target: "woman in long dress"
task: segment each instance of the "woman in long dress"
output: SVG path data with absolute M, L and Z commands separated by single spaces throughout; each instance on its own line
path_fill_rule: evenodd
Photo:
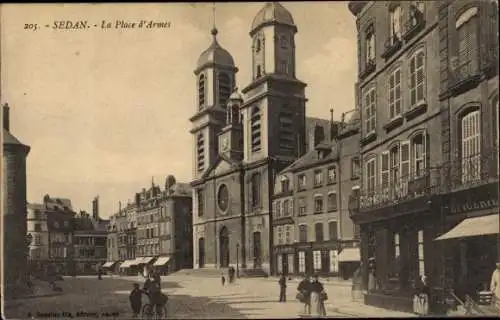
M 315 316 L 318 317 L 327 315 L 325 310 L 323 297 L 324 293 L 324 289 L 323 285 L 319 282 L 317 274 L 315 275 L 311 284 L 310 287 L 311 294 L 310 295 L 311 316 Z

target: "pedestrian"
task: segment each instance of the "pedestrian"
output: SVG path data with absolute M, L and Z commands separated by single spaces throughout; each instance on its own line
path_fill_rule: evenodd
M 223 273 L 221 275 L 221 280 L 222 286 L 224 286 L 226 281 L 226 280 Z
M 286 302 L 286 286 L 287 288 L 286 282 L 286 278 L 283 273 L 279 280 L 280 289 L 280 293 L 279 302 Z
M 413 310 L 415 314 L 422 316 L 427 316 L 429 312 L 429 306 L 430 290 L 427 281 L 427 276 L 423 275 L 417 279 L 415 294 L 413 300 Z
M 297 298 L 300 302 L 304 304 L 304 313 L 308 315 L 311 313 L 310 298 L 310 284 L 311 284 L 309 276 L 306 275 L 302 281 L 299 284 L 297 288 L 298 293 L 297 294 Z
M 103 273 L 102 268 L 99 268 L 98 271 L 98 280 L 102 280 L 102 275 Z
M 496 264 L 496 268 L 493 272 L 490 287 L 490 289 L 492 293 L 492 298 L 494 305 L 499 313 L 500 311 L 500 262 L 499 260 Z
M 142 302 L 142 292 L 140 288 L 138 283 L 134 283 L 132 291 L 130 293 L 129 297 L 131 308 L 133 313 L 133 317 L 136 318 L 139 314 L 141 312 Z
M 324 301 L 328 298 L 327 297 L 326 293 L 322 284 L 319 280 L 317 275 L 315 275 L 310 285 L 310 305 L 311 315 L 318 317 L 322 316 L 326 316 L 326 310 L 324 305 Z

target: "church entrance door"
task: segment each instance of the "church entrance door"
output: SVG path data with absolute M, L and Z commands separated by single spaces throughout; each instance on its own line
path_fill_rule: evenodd
M 219 236 L 220 266 L 221 268 L 225 268 L 229 266 L 229 236 L 227 228 L 225 226 L 221 228 Z
M 261 250 L 262 252 L 261 245 L 261 233 L 258 231 L 253 233 L 253 248 L 254 264 L 254 268 L 261 268 L 262 264 L 262 257 Z

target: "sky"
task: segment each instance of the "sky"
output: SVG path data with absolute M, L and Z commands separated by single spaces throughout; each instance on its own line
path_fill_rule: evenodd
M 153 180 L 163 188 L 166 175 L 173 174 L 178 182 L 190 182 L 192 175 L 192 141 L 189 118 L 196 111 L 196 80 L 193 73 L 199 55 L 211 44 L 210 30 L 213 24 L 212 3 L 178 3 L 174 4 L 3 4 L 1 10 L 1 102 L 10 104 L 11 131 L 20 141 L 32 147 L 27 160 L 27 202 L 41 202 L 44 195 L 71 198 L 74 209 L 91 211 L 91 200 L 99 194 L 101 216 L 108 217 L 118 210 L 119 202 L 125 203 L 144 187 L 148 188 Z M 334 108 L 334 118 L 340 119 L 342 113 L 354 108 L 354 88 L 357 67 L 356 30 L 355 20 L 347 8 L 347 2 L 281 2 L 291 13 L 297 26 L 296 47 L 297 78 L 308 84 L 306 109 L 309 116 L 330 118 L 330 108 Z M 216 3 L 216 23 L 219 43 L 232 54 L 238 69 L 237 86 L 243 88 L 251 82 L 251 43 L 249 33 L 252 20 L 264 3 Z M 170 22 L 170 28 L 148 29 L 100 29 L 103 19 L 110 22 L 148 20 Z M 82 30 L 54 30 L 50 27 L 56 21 L 72 21 L 85 20 L 99 27 Z M 26 30 L 26 24 L 37 24 L 37 30 Z

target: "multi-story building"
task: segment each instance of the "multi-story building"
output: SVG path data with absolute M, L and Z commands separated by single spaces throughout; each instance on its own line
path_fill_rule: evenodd
M 110 216 L 110 221 L 107 229 L 107 259 L 106 263 L 102 266 L 104 270 L 114 273 L 119 273 L 120 261 L 118 250 L 117 225 L 116 221 L 117 218 L 115 213 Z
M 353 115 L 346 124 L 332 121 L 312 126 L 309 151 L 279 174 L 275 182 L 274 208 L 272 221 L 274 237 L 275 272 L 287 274 L 307 274 L 336 275 L 341 274 L 347 278 L 359 264 L 359 254 L 354 225 L 348 214 L 347 206 L 348 196 L 341 196 L 351 189 L 356 177 L 351 174 L 351 169 L 354 157 L 358 157 L 359 145 L 356 122 L 360 121 Z M 341 176 L 341 164 L 349 173 Z M 343 253 L 342 267 L 339 271 L 340 257 L 339 252 Z M 348 177 L 342 181 L 343 176 Z
M 440 1 L 438 5 L 439 25 L 440 77 L 441 134 L 443 165 L 442 171 L 443 181 L 442 187 L 441 216 L 438 242 L 442 251 L 436 263 L 434 282 L 437 287 L 454 290 L 457 296 L 464 300 L 466 294 L 472 297 L 477 296 L 477 291 L 488 288 L 496 261 L 500 261 L 500 226 L 498 176 L 499 117 L 498 38 L 498 1 Z M 442 295 L 443 289 L 434 294 L 442 301 L 449 301 L 450 295 Z
M 28 235 L 31 235 L 31 241 L 29 251 L 29 258 L 30 262 L 35 263 L 37 268 L 39 267 L 46 266 L 49 260 L 49 233 L 47 225 L 47 216 L 44 205 L 39 204 L 28 204 L 27 207 L 28 211 L 27 220 L 27 231 Z
M 352 211 L 352 218 L 360 225 L 362 262 L 369 267 L 369 260 L 374 261 L 375 268 L 364 268 L 364 284 L 368 284 L 369 275 L 375 277 L 377 286 L 369 287 L 364 301 L 370 304 L 391 305 L 408 310 L 412 310 L 412 284 L 421 275 L 433 275 L 433 257 L 437 254 L 433 241 L 437 234 L 437 223 L 431 217 L 435 216 L 435 201 L 431 200 L 437 193 L 440 175 L 436 168 L 442 163 L 441 145 L 442 141 L 439 94 L 440 78 L 439 19 L 437 1 L 384 2 L 366 1 L 351 1 L 348 7 L 356 17 L 358 32 L 358 64 L 357 103 L 361 112 L 361 130 L 360 149 L 362 178 L 359 194 L 359 207 Z
M 100 219 L 98 215 L 91 216 L 85 212 L 81 212 L 74 217 L 74 230 L 73 237 L 74 253 L 73 257 L 75 264 L 76 274 L 80 275 L 91 274 L 97 274 L 98 270 L 105 263 L 107 255 L 107 245 L 106 247 L 107 232 L 109 221 Z
M 272 211 L 272 199 L 275 175 L 303 154 L 306 147 L 305 120 L 305 84 L 296 78 L 295 47 L 295 35 L 297 28 L 289 11 L 278 2 L 266 3 L 255 17 L 250 30 L 252 57 L 252 81 L 242 92 L 246 98 L 236 91 L 235 78 L 238 70 L 230 53 L 218 44 L 216 27 L 212 30 L 213 40 L 211 46 L 201 54 L 195 70 L 197 90 L 197 104 L 195 114 L 191 117 L 194 155 L 193 172 L 193 196 L 194 268 L 209 267 L 218 268 L 241 262 L 241 267 L 249 272 L 269 273 L 272 259 L 272 231 L 270 218 Z

